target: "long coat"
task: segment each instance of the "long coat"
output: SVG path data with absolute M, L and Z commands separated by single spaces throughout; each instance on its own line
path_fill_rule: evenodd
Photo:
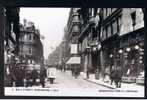
M 47 71 L 47 77 L 50 78 L 56 78 L 56 68 L 52 67 L 53 68 L 48 68 Z

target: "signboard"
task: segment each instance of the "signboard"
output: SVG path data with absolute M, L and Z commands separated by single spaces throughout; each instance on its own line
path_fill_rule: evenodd
M 73 54 L 77 54 L 78 52 L 78 44 L 71 44 L 71 48 L 70 53 Z

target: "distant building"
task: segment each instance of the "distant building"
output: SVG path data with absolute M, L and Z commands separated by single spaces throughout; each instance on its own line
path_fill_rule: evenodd
M 48 65 L 57 65 L 59 63 L 60 59 L 60 46 L 59 46 L 55 48 L 54 49 L 53 51 L 50 55 L 49 53 L 48 60 Z

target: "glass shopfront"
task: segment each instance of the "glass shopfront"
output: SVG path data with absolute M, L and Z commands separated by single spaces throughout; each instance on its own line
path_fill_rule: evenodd
M 135 38 L 131 37 L 126 38 L 128 39 L 125 38 L 126 41 L 123 40 L 123 38 L 121 42 L 120 40 L 120 49 L 118 50 L 119 54 L 119 59 L 120 57 L 119 63 L 122 68 L 123 68 L 123 72 L 125 77 L 138 77 L 142 74 L 140 73 L 144 73 L 144 38 L 142 34 L 142 36 L 136 35 L 136 37 Z M 142 76 L 143 78 L 143 75 Z

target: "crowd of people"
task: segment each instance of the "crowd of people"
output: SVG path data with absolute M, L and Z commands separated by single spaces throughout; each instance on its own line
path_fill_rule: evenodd
M 49 84 L 53 84 L 55 79 L 56 73 L 56 68 L 55 66 L 51 66 L 44 68 L 46 67 L 40 67 L 39 71 L 38 69 L 34 69 L 36 68 L 34 67 L 33 66 L 31 70 L 26 68 L 26 67 L 17 66 L 15 67 L 10 68 L 8 75 L 7 76 L 8 81 L 9 79 L 9 84 L 6 86 L 10 87 L 14 87 L 12 86 L 19 87 L 28 87 L 38 85 L 36 86 L 41 85 L 43 87 L 45 87 L 45 82 L 48 81 L 51 83 Z

